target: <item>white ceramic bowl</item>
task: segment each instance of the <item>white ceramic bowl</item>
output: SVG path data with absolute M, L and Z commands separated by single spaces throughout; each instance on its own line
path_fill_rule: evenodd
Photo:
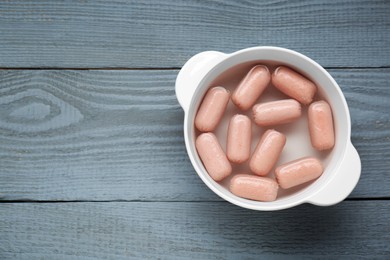
M 253 47 L 229 54 L 213 51 L 202 52 L 192 57 L 183 67 L 178 74 L 176 82 L 176 96 L 185 113 L 184 124 L 184 135 L 187 152 L 194 168 L 199 176 L 209 188 L 222 198 L 232 203 L 245 208 L 268 211 L 289 208 L 304 203 L 309 203 L 321 206 L 333 205 L 343 200 L 352 192 L 360 177 L 361 167 L 359 155 L 350 140 L 351 126 L 349 111 L 345 98 L 339 86 L 329 73 L 317 63 L 309 58 L 297 52 L 287 49 L 276 47 Z M 207 173 L 196 151 L 195 144 L 196 131 L 194 125 L 194 119 L 202 98 L 209 87 L 225 72 L 241 66 L 259 64 L 268 62 L 286 65 L 296 70 L 312 80 L 319 87 L 319 91 L 332 107 L 335 127 L 336 142 L 332 151 L 327 155 L 325 169 L 321 177 L 308 185 L 298 190 L 280 197 L 272 202 L 262 202 L 244 199 L 234 195 L 224 186 L 214 181 Z

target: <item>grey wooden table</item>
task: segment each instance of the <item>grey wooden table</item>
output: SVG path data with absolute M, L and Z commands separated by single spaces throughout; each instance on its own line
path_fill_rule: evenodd
M 390 1 L 259 1 L 222 1 L 1 1 L 0 7 L 0 259 L 163 258 L 241 259 L 256 258 L 359 258 L 390 258 Z M 183 113 L 176 100 L 174 90 L 175 77 L 186 60 L 196 53 L 206 50 L 231 52 L 248 46 L 270 45 L 290 48 L 306 54 L 328 69 L 341 86 L 350 107 L 352 120 L 352 141 L 359 151 L 362 162 L 362 177 L 357 187 L 347 200 L 335 206 L 325 208 L 307 205 L 276 212 L 258 212 L 242 209 L 223 201 L 206 188 L 194 171 L 185 152 L 182 127 Z

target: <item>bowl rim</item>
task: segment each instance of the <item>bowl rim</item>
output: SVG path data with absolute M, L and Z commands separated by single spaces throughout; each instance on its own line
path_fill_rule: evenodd
M 184 124 L 184 132 L 186 148 L 192 164 L 198 175 L 209 188 L 220 197 L 225 200 L 238 206 L 254 210 L 271 211 L 289 208 L 309 201 L 309 198 L 314 195 L 327 185 L 332 179 L 336 173 L 336 169 L 339 167 L 346 152 L 348 144 L 350 143 L 351 125 L 349 110 L 345 97 L 336 81 L 322 66 L 307 56 L 295 51 L 285 48 L 270 46 L 261 46 L 243 49 L 229 54 L 220 53 L 226 56 L 215 64 L 202 78 L 197 85 L 190 102 L 188 111 L 185 113 Z M 346 119 L 343 123 L 343 128 L 347 131 L 345 135 L 346 139 L 341 149 L 341 154 L 332 167 L 332 171 L 328 176 L 326 181 L 316 185 L 312 184 L 302 191 L 298 192 L 299 196 L 293 195 L 287 199 L 278 200 L 271 202 L 263 202 L 244 199 L 236 196 L 228 191 L 223 193 L 219 183 L 212 180 L 205 170 L 203 164 L 199 163 L 199 159 L 194 145 L 190 145 L 194 142 L 193 130 L 194 132 L 194 127 L 192 122 L 189 118 L 195 108 L 194 99 L 202 89 L 199 87 L 207 85 L 204 83 L 211 78 L 219 70 L 225 67 L 221 65 L 232 63 L 233 65 L 228 66 L 216 75 L 222 74 L 225 70 L 246 62 L 250 62 L 260 60 L 265 60 L 276 61 L 272 59 L 265 58 L 261 59 L 245 59 L 245 55 L 252 54 L 256 52 L 275 52 L 281 54 L 289 55 L 292 57 L 297 58 L 313 67 L 329 80 L 330 84 L 337 93 Z

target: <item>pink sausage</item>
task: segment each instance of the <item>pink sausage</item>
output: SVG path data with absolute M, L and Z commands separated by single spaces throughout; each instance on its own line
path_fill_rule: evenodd
M 231 180 L 230 185 L 230 191 L 237 196 L 248 199 L 259 201 L 267 201 L 265 202 L 273 201 L 276 199 L 278 191 L 278 185 L 276 181 L 270 178 L 264 177 L 260 177 L 252 175 L 246 174 L 239 174 L 234 176 Z
M 295 99 L 301 103 L 307 105 L 311 103 L 316 92 L 317 88 L 315 84 L 306 78 L 291 69 L 284 66 L 279 66 L 274 72 L 272 76 L 272 84 L 282 92 L 287 95 Z
M 251 141 L 251 120 L 247 116 L 238 114 L 232 117 L 230 121 L 228 129 L 227 146 L 227 156 L 230 161 L 236 163 L 240 163 L 244 162 L 249 159 L 250 155 Z
M 303 157 L 305 158 L 298 159 L 282 165 L 276 168 L 275 173 L 276 178 L 279 184 L 283 189 L 287 189 L 307 182 L 313 180 L 317 178 L 322 174 L 323 170 L 322 164 L 318 159 L 311 157 Z
M 256 175 L 264 176 L 268 174 L 274 166 L 278 159 L 283 149 L 286 142 L 286 138 L 284 134 L 274 130 L 267 130 L 263 135 L 260 140 L 250 161 L 250 168 Z
M 324 150 L 331 149 L 335 143 L 335 139 L 333 123 L 332 112 L 330 107 L 328 103 L 324 101 L 318 101 L 313 103 L 309 106 L 308 113 L 308 118 L 310 137 L 312 145 L 315 149 L 320 150 Z
M 248 73 L 242 80 L 234 92 L 232 96 L 232 100 L 234 104 L 242 110 L 246 111 L 255 104 L 256 100 L 257 100 L 268 85 L 271 79 L 270 73 L 267 67 L 263 65 L 257 65 L 251 69 Z
M 225 111 L 230 98 L 230 92 L 222 87 L 214 87 L 209 90 L 204 98 L 196 116 L 195 121 L 195 125 L 197 129 L 203 132 L 207 132 L 212 131 L 216 128 L 220 121 Z
M 298 119 L 301 115 L 301 104 L 293 99 L 285 99 L 287 100 L 282 100 L 269 102 L 261 104 L 258 104 L 253 107 L 253 114 L 255 123 L 260 126 L 268 126 L 284 124 L 289 123 Z
M 230 164 L 216 137 L 213 133 L 204 133 L 199 135 L 196 141 L 196 147 L 199 155 L 206 169 L 209 174 L 215 181 L 219 181 L 231 174 L 232 168 Z

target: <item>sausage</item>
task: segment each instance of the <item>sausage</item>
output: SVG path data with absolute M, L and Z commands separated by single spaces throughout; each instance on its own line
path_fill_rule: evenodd
M 282 165 L 276 168 L 275 173 L 276 178 L 281 188 L 286 189 L 302 184 L 315 179 L 319 177 L 323 172 L 323 167 L 320 161 L 313 157 L 303 157 L 305 158 L 298 159 Z
M 221 119 L 225 111 L 230 98 L 230 92 L 223 87 L 217 86 L 219 87 L 214 87 L 209 90 L 206 94 L 198 111 L 195 120 L 195 125 L 197 129 L 203 132 L 207 132 L 215 130 Z
M 286 139 L 285 135 L 275 130 L 267 130 L 263 135 L 260 140 L 256 147 L 254 154 L 253 154 L 249 165 L 251 170 L 257 175 L 264 176 L 268 174 L 274 166 L 278 159 L 286 143 Z
M 278 191 L 278 185 L 276 181 L 270 178 L 265 177 L 261 177 L 247 174 L 239 174 L 234 176 L 231 180 L 230 185 L 230 191 L 237 196 L 248 199 L 259 201 L 264 201 L 266 202 L 273 201 L 276 199 Z
M 235 105 L 242 110 L 245 111 L 252 107 L 268 85 L 271 80 L 271 75 L 269 69 L 264 65 L 258 65 L 253 67 L 241 81 L 238 86 L 235 90 L 232 95 L 232 100 Z
M 251 133 L 252 129 L 251 128 L 251 120 L 247 116 L 238 114 L 231 118 L 228 129 L 227 146 L 227 156 L 230 161 L 236 163 L 241 163 L 246 161 L 250 158 L 251 140 L 252 135 Z
M 216 137 L 213 133 L 204 133 L 199 135 L 196 141 L 196 148 L 201 159 L 209 175 L 216 181 L 220 181 L 231 174 L 232 170 L 232 167 L 220 145 Z
M 308 113 L 308 121 L 310 136 L 311 143 L 314 148 L 318 150 L 327 150 L 333 148 L 335 142 L 335 138 L 333 122 L 332 113 L 331 109 L 328 103 L 324 101 L 318 101 L 313 103 L 309 106 Z
M 298 119 L 301 115 L 301 107 L 300 103 L 293 99 L 287 99 L 285 100 L 281 100 L 258 104 L 253 107 L 253 117 L 256 124 L 260 126 L 268 126 L 284 124 L 292 122 Z
M 295 99 L 301 103 L 307 105 L 311 103 L 316 92 L 317 88 L 315 84 L 306 78 L 291 69 L 284 66 L 280 66 L 273 72 L 272 77 L 272 84 L 278 89 L 285 94 Z

